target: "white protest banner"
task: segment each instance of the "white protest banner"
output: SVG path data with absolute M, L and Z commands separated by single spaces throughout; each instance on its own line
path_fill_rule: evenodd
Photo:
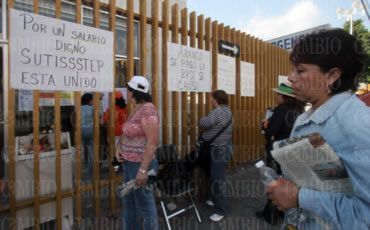
M 241 87 L 241 96 L 250 97 L 255 97 L 255 65 L 252 63 L 245 62 L 241 62 Z
M 11 9 L 10 14 L 10 82 L 12 88 L 34 90 L 44 90 L 108 92 L 113 91 L 113 34 L 112 32 L 68 22 L 17 10 Z
M 168 46 L 168 91 L 191 92 L 210 92 L 212 88 L 211 73 L 211 53 L 207 51 L 189 47 L 173 43 L 168 43 L 167 48 Z
M 217 83 L 218 89 L 224 90 L 227 94 L 235 95 L 236 83 L 236 61 L 234 57 L 225 56 L 225 55 L 218 54 L 218 76 Z

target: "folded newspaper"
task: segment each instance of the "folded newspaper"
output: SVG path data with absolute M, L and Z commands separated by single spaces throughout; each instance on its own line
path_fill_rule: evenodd
M 118 186 L 118 190 L 121 197 L 123 197 L 129 193 L 133 190 L 139 189 L 141 187 L 137 185 L 136 184 L 136 179 L 133 179 L 127 182 L 123 182 Z M 152 183 L 153 179 L 152 178 L 156 176 L 156 172 L 152 169 L 148 172 L 148 184 Z
M 349 195 L 353 193 L 352 186 L 345 168 L 341 160 L 330 146 L 321 135 L 317 133 L 314 133 L 306 136 L 290 138 L 280 141 L 274 143 L 272 153 L 273 158 L 280 164 L 284 172 L 284 176 L 296 183 L 298 186 L 320 191 L 341 192 Z

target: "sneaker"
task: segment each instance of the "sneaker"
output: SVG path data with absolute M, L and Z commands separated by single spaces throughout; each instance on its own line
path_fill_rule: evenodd
M 215 206 L 214 202 L 211 200 L 207 200 L 206 203 L 208 206 L 213 207 Z
M 211 215 L 209 218 L 210 220 L 214 222 L 218 222 L 222 220 L 222 219 L 225 217 L 221 215 L 214 213 L 216 214 Z

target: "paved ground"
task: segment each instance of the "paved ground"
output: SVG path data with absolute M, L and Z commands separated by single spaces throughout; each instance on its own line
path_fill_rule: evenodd
M 246 165 L 243 167 L 238 167 L 227 172 L 227 179 L 229 183 L 228 192 L 228 198 L 231 210 L 230 214 L 219 223 L 214 223 L 208 220 L 208 216 L 212 215 L 212 209 L 207 206 L 203 201 L 197 200 L 196 202 L 202 219 L 202 223 L 198 223 L 194 212 L 190 210 L 172 219 L 171 224 L 173 230 L 195 230 L 199 229 L 210 230 L 245 230 L 249 229 L 254 230 L 275 229 L 279 229 L 279 225 L 273 226 L 254 217 L 254 213 L 262 208 L 265 202 L 264 189 L 258 178 L 258 171 L 251 165 Z M 102 230 L 109 229 L 122 229 L 122 220 L 118 215 L 114 217 L 106 216 L 100 218 L 94 221 L 92 200 L 92 196 L 84 196 L 82 201 L 83 203 L 83 216 L 82 225 L 72 229 L 93 229 L 94 224 L 96 229 Z M 158 203 L 158 212 L 160 225 L 160 229 L 167 229 L 165 219 Z M 0 230 L 7 229 L 7 216 L 0 216 Z M 108 215 L 108 199 L 102 199 L 102 213 Z M 42 229 L 55 229 L 54 223 L 52 223 Z M 179 206 L 185 202 L 181 199 L 174 202 Z M 104 176 L 104 168 L 102 173 Z
M 255 218 L 254 214 L 264 206 L 266 199 L 264 195 L 264 189 L 258 178 L 258 173 L 254 166 L 250 165 L 246 165 L 246 166 L 233 169 L 228 171 L 227 178 L 229 183 L 228 194 L 228 198 L 231 210 L 230 214 L 225 219 L 218 223 L 211 222 L 208 218 L 212 213 L 212 209 L 207 206 L 204 202 L 196 201 L 202 220 L 199 224 L 194 213 L 191 209 L 182 214 L 174 218 L 170 222 L 173 230 L 195 230 L 199 229 L 210 230 L 245 230 L 249 229 L 253 230 L 276 229 L 280 229 L 279 225 L 274 226 L 270 225 L 263 221 Z M 118 217 L 114 218 L 115 219 L 102 218 L 96 227 L 99 229 L 122 229 L 122 220 Z M 163 213 L 158 202 L 158 210 L 160 226 L 160 229 L 167 229 Z M 84 224 L 80 229 L 88 229 L 91 224 L 91 218 L 86 218 Z M 185 202 L 181 199 L 174 202 L 178 205 L 176 206 L 180 206 Z M 106 204 L 108 202 L 101 202 Z

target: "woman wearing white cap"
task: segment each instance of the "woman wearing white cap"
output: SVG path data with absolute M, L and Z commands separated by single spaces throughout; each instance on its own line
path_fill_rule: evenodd
M 119 161 L 123 161 L 124 169 L 124 177 L 125 183 L 136 178 L 136 184 L 142 188 L 132 191 L 124 197 L 124 221 L 125 229 L 141 229 L 142 224 L 145 230 L 158 230 L 158 220 L 157 211 L 153 195 L 152 190 L 145 188 L 147 181 L 147 173 L 151 168 L 157 171 L 158 165 L 155 159 L 154 153 L 158 145 L 159 127 L 159 116 L 157 108 L 151 103 L 152 99 L 149 93 L 150 85 L 146 78 L 139 76 L 135 76 L 127 83 L 128 91 L 128 100 L 133 105 L 133 109 L 123 128 L 123 133 L 121 138 L 120 151 L 118 151 L 116 156 Z

